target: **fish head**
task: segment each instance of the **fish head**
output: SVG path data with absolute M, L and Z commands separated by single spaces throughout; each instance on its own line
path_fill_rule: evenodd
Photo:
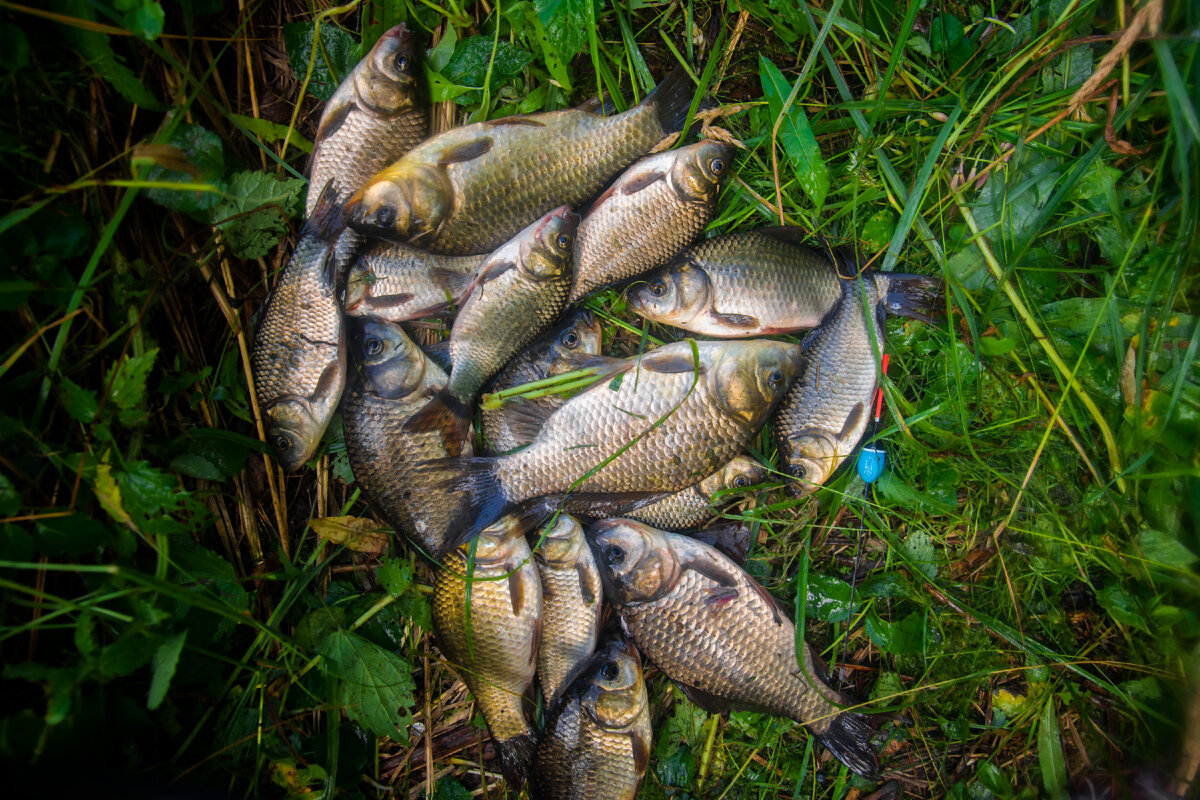
M 276 459 L 285 471 L 294 471 L 312 458 L 325 427 L 317 419 L 309 402 L 302 398 L 291 396 L 277 401 L 264 411 L 266 437 L 275 449 Z
M 524 241 L 521 251 L 520 265 L 523 271 L 537 281 L 557 279 L 569 273 L 575 233 L 580 217 L 564 204 L 534 223 L 531 237 L 520 236 Z
M 435 166 L 407 161 L 402 159 L 378 174 L 356 192 L 346 203 L 343 211 L 350 226 L 367 235 L 420 244 L 434 238 L 449 213 L 452 200 L 451 190 L 444 172 Z
M 732 170 L 733 146 L 719 142 L 705 140 L 680 150 L 671 170 L 671 185 L 682 200 L 707 203 L 713 201 Z
M 767 416 L 784 396 L 802 369 L 803 359 L 799 345 L 765 340 L 728 342 L 710 374 L 710 391 L 728 415 L 755 429 L 762 425 Z
M 718 491 L 735 492 L 762 483 L 766 480 L 767 471 L 758 461 L 741 454 L 729 462 L 724 468 L 700 482 L 700 489 L 704 495 L 711 497 Z
M 538 556 L 542 562 L 555 569 L 568 569 L 578 562 L 581 550 L 587 547 L 586 540 L 579 522 L 573 517 L 566 514 L 560 514 L 553 524 L 546 527 L 540 534 L 542 540 L 538 550 Z
M 581 357 L 599 354 L 601 346 L 601 329 L 595 314 L 588 310 L 582 309 L 572 313 L 556 331 L 550 347 L 548 377 L 568 372 L 576 368 Z
M 419 347 L 408 338 L 398 324 L 375 318 L 366 318 L 350 324 L 351 352 L 372 392 L 378 396 L 394 399 L 405 397 L 420 389 L 424 385 L 426 358 Z
M 619 636 L 606 641 L 590 659 L 584 671 L 584 683 L 586 687 L 582 705 L 588 715 L 602 728 L 608 730 L 622 730 L 632 725 L 644 711 L 648 701 L 640 658 L 631 641 Z
M 710 283 L 706 273 L 689 262 L 684 256 L 673 263 L 650 274 L 645 281 L 632 287 L 629 296 L 630 306 L 638 313 L 656 322 L 680 326 L 710 308 Z
M 507 563 L 517 548 L 517 540 L 524 542 L 524 528 L 518 515 L 508 515 L 483 529 L 476 537 L 474 561 L 476 565 L 489 565 Z M 472 545 L 469 540 L 459 548 L 465 559 Z
M 662 532 L 642 523 L 624 518 L 598 521 L 591 529 L 591 542 L 603 580 L 606 597 L 611 597 L 619 604 L 653 600 L 671 591 L 681 576 L 681 565 Z
M 414 106 L 419 98 L 419 53 L 417 38 L 404 24 L 399 24 L 382 35 L 354 74 L 354 86 L 358 101 L 364 107 L 378 114 L 391 115 Z
M 780 443 L 780 454 L 785 470 L 794 480 L 788 485 L 788 491 L 795 496 L 802 496 L 812 494 L 825 482 L 840 462 L 837 444 L 831 436 L 823 431 L 812 429 L 803 429 L 790 435 Z

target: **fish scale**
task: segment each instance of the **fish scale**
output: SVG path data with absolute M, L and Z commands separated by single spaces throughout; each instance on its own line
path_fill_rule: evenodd
M 573 670 L 590 656 L 595 648 L 599 630 L 602 605 L 602 592 L 598 570 L 580 524 L 574 518 L 564 514 L 542 534 L 545 538 L 535 555 L 543 592 L 543 633 L 538 654 L 538 675 L 547 706 Z
M 403 244 L 377 241 L 367 245 L 348 274 L 345 303 L 347 316 L 376 316 L 395 321 L 423 318 L 445 312 L 455 300 L 453 290 L 444 279 L 439 278 L 435 270 L 449 270 L 465 276 L 471 276 L 488 256 L 451 256 L 432 254 Z
M 697 527 L 716 515 L 712 497 L 719 491 L 739 488 L 733 482 L 739 478 L 744 480 L 743 487 L 762 483 L 766 476 L 766 470 L 757 462 L 745 456 L 738 456 L 723 468 L 688 488 L 629 513 L 629 517 L 666 530 L 683 530 Z
M 803 373 L 781 405 L 773 426 L 773 434 L 778 444 L 785 472 L 802 480 L 801 491 L 812 492 L 823 483 L 852 452 L 865 431 L 869 419 L 870 402 L 878 383 L 878 369 L 867 320 L 882 351 L 885 339 L 883 300 L 888 287 L 878 287 L 876 281 L 847 282 L 844 296 L 826 322 L 807 337 L 803 344 L 807 362 Z

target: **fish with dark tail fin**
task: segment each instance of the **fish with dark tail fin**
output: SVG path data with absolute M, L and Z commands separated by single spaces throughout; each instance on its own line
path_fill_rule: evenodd
M 541 631 L 542 595 L 539 576 L 521 528 L 511 516 L 482 531 L 477 538 L 468 594 L 469 545 L 457 549 L 436 572 L 433 599 L 433 622 L 440 648 L 475 698 L 490 731 L 506 779 L 515 789 L 523 785 L 535 751 L 537 735 L 532 723 L 533 689 Z
M 260 310 L 250 361 L 255 391 L 269 442 L 274 446 L 277 460 L 286 471 L 296 470 L 312 457 L 342 397 L 346 379 L 346 353 L 343 318 L 336 292 L 341 261 L 335 252 L 345 227 L 335 187 L 327 184 L 298 240 L 295 250 Z
M 685 536 L 663 532 L 633 520 L 616 519 L 599 522 L 588 531 L 605 586 L 606 599 L 618 606 L 623 626 L 642 654 L 674 681 L 694 703 L 711 712 L 746 709 L 788 717 L 802 724 L 854 773 L 871 778 L 877 770 L 877 756 L 871 744 L 872 730 L 865 715 L 843 709 L 856 703 L 821 681 L 822 664 L 811 646 L 803 643 L 803 663 L 797 662 L 795 632 L 791 616 L 760 584 L 715 549 Z
M 334 184 L 337 201 L 343 203 L 375 174 L 420 143 L 428 133 L 428 111 L 419 87 L 421 50 L 416 35 L 401 23 L 386 31 L 367 54 L 342 82 L 326 105 L 319 124 L 309 165 L 310 190 L 306 202 L 306 216 L 312 216 L 321 190 L 329 183 Z
M 695 89 L 685 69 L 678 67 L 641 103 L 621 114 L 605 117 L 575 109 L 508 117 L 461 126 L 429 139 L 374 177 L 346 203 L 350 224 L 365 234 L 405 241 L 435 252 L 469 255 L 490 252 L 520 231 L 527 223 L 561 205 L 578 206 L 601 191 L 620 172 L 659 143 L 664 136 L 682 127 Z
M 574 234 L 579 218 L 565 205 L 549 213 L 526 228 L 485 260 L 473 277 L 455 275 L 461 283 L 470 285 L 463 292 L 466 296 L 450 334 L 451 375 L 448 385 L 407 424 L 410 430 L 440 430 L 450 454 L 457 454 L 468 433 L 476 393 L 520 350 L 553 324 L 563 309 L 571 279 L 570 259 Z
M 817 326 L 841 299 L 843 282 L 856 276 L 858 270 L 841 256 L 803 245 L 797 228 L 778 227 L 717 236 L 689 247 L 669 264 L 650 273 L 629 292 L 630 308 L 648 319 L 699 334 L 724 338 L 735 338 L 790 333 Z M 944 306 L 944 286 L 938 278 L 897 273 L 865 273 L 862 279 L 874 281 L 890 313 L 927 321 L 936 318 Z
M 465 538 L 510 510 L 533 520 L 561 504 L 570 512 L 602 517 L 627 512 L 701 480 L 738 454 L 764 423 L 802 368 L 800 346 L 768 340 L 719 342 L 677 342 L 632 359 L 609 359 L 608 376 L 569 400 L 544 420 L 530 422 L 537 433 L 531 445 L 501 457 L 431 461 L 416 467 L 439 491 L 462 498 L 463 517 L 474 522 L 458 533 Z

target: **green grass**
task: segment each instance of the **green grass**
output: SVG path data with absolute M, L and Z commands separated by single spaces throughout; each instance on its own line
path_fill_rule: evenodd
M 306 150 L 327 92 L 356 58 L 355 43 L 405 18 L 432 42 L 433 97 L 445 122 L 565 107 L 604 90 L 623 108 L 684 57 L 719 104 L 706 123 L 745 144 L 710 231 L 785 223 L 798 225 L 882 268 L 945 276 L 951 298 L 947 323 L 889 322 L 885 417 L 874 434 L 889 458 L 885 476 L 868 491 L 847 471 L 808 501 L 773 491 L 731 512 L 759 526 L 748 569 L 794 608 L 806 636 L 832 665 L 832 679 L 881 714 L 885 777 L 913 796 L 1034 797 L 1110 786 L 1118 796 L 1193 774 L 1199 660 L 1200 326 L 1197 322 L 1198 54 L 1195 4 L 1164 4 L 1159 34 L 1117 44 L 1124 26 L 1154 22 L 1129 4 L 1027 0 L 1010 4 L 827 2 L 816 8 L 755 0 L 614 4 L 573 0 L 474 4 L 389 0 L 316 8 L 300 3 L 222 4 L 54 0 L 45 12 L 0 2 L 0 75 L 8 102 L 0 133 L 6 178 L 0 210 L 0 296 L 5 334 L 0 401 L 0 753 L 13 776 L 70 783 L 191 781 L 240 795 L 500 797 L 497 776 L 481 773 L 486 736 L 468 696 L 431 645 L 427 569 L 366 524 L 351 547 L 320 539 L 310 520 L 367 516 L 336 424 L 315 462 L 297 475 L 283 475 L 266 453 L 244 370 L 251 319 L 295 238 Z M 709 718 L 653 673 L 654 754 L 643 797 L 857 798 L 877 787 L 847 774 L 794 723 L 748 713 Z M 630 353 L 672 332 L 642 325 L 613 291 L 600 296 L 607 352 Z M 764 433 L 750 450 L 770 464 L 774 446 Z

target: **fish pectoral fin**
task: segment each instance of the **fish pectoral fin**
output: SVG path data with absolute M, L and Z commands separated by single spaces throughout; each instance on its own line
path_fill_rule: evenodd
M 623 195 L 632 195 L 637 193 L 659 181 L 665 178 L 665 173 L 657 170 L 651 170 L 634 177 L 622 186 L 621 191 Z
M 729 700 L 715 695 L 705 690 L 685 684 L 676 679 L 675 684 L 694 705 L 710 713 L 717 714 L 724 714 L 733 710 L 734 704 Z
M 656 350 L 642 357 L 639 363 L 640 368 L 651 372 L 667 374 L 678 373 L 704 373 L 705 367 L 690 353 L 684 354 L 668 352 L 664 353 L 660 350 Z
M 715 616 L 723 610 L 729 607 L 729 604 L 739 596 L 739 591 L 733 587 L 726 587 L 718 586 L 707 588 L 704 602 L 711 614 Z
M 630 741 L 635 770 L 636 775 L 644 775 L 648 767 L 650 756 L 651 747 L 650 742 L 641 732 L 635 728 L 631 733 Z
M 709 316 L 713 321 L 722 326 L 748 330 L 758 327 L 759 323 L 758 318 L 748 315 L 742 314 L 722 313 L 714 311 L 710 311 Z
M 707 551 L 704 557 L 693 557 L 683 556 L 680 560 L 681 565 L 694 571 L 710 579 L 720 588 L 736 587 L 738 583 L 738 575 L 711 555 L 711 551 Z
M 471 161 L 487 153 L 493 148 L 494 140 L 490 137 L 481 137 L 461 144 L 450 147 L 442 151 L 437 163 L 440 166 Z
M 590 568 L 586 563 L 576 562 L 576 569 L 579 581 L 581 596 L 585 603 L 590 606 L 598 602 L 602 595 L 602 588 L 599 575 L 594 567 Z
M 487 261 L 473 276 L 473 281 L 475 285 L 482 285 L 494 280 L 512 269 L 516 268 L 518 265 L 516 261 L 508 260 Z

